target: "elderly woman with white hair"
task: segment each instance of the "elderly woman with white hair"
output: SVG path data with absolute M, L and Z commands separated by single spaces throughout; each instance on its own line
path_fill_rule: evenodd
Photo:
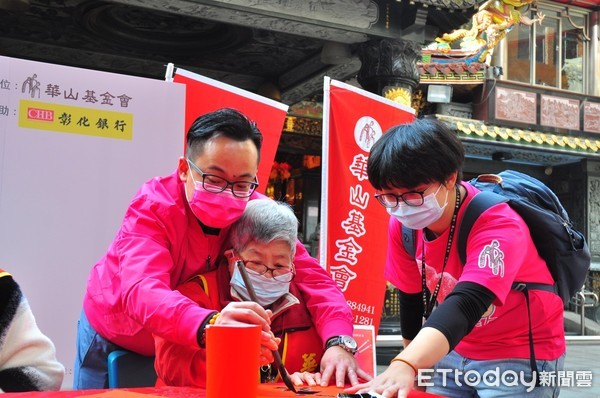
M 230 306 L 245 305 L 257 312 L 266 311 L 271 320 L 271 331 L 279 343 L 279 351 L 295 385 L 321 385 L 322 371 L 332 371 L 333 366 L 323 366 L 342 362 L 345 368 L 351 369 L 360 379 L 371 380 L 370 376 L 358 367 L 352 353 L 337 344 L 329 345 L 316 332 L 315 323 L 337 322 L 336 315 L 333 311 L 324 319 L 313 319 L 306 307 L 306 301 L 311 298 L 303 295 L 294 283 L 295 270 L 293 262 L 297 237 L 298 221 L 292 210 L 287 204 L 267 199 L 250 200 L 241 218 L 232 225 L 230 235 L 230 249 L 225 252 L 218 268 L 207 273 L 195 276 L 176 289 L 205 308 L 215 309 L 214 322 L 218 323 L 219 315 L 228 311 Z M 158 385 L 206 387 L 206 348 L 189 347 L 176 344 L 155 336 L 156 356 L 155 366 L 158 376 Z M 253 303 L 236 263 L 241 260 L 244 264 L 259 302 Z M 277 376 L 277 371 L 262 357 L 261 380 L 268 381 Z M 344 299 L 341 295 L 330 300 Z

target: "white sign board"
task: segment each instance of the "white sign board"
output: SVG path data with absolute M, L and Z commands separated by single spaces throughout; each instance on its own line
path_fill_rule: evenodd
M 175 83 L 21 60 L 0 56 L 0 266 L 13 275 L 28 299 L 40 328 L 56 345 L 58 358 L 68 370 L 62 388 L 71 388 L 76 344 L 76 330 L 88 275 L 94 263 L 102 256 L 117 232 L 128 204 L 143 182 L 155 176 L 169 174 L 174 171 L 184 147 L 185 86 Z

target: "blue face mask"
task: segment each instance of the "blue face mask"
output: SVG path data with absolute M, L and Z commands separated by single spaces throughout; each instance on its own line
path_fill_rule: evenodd
M 395 208 L 387 208 L 388 213 L 398 219 L 402 224 L 404 226 L 411 229 L 422 229 L 430 225 L 439 220 L 442 215 L 447 204 L 448 194 L 448 189 L 447 191 L 444 206 L 439 206 L 436 196 L 442 185 L 435 192 L 424 197 L 423 205 L 417 206 L 410 206 L 402 202 L 398 204 Z
M 247 269 L 248 276 L 256 294 L 258 302 L 262 307 L 267 307 L 272 304 L 284 295 L 289 292 L 289 282 L 281 282 L 274 279 L 260 275 L 251 270 Z M 230 286 L 245 300 L 250 301 L 250 296 L 244 282 L 241 274 L 237 266 L 234 269 L 230 282 Z

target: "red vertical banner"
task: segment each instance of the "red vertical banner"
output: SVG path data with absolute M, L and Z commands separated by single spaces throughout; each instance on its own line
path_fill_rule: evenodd
M 355 325 L 373 325 L 378 330 L 382 310 L 386 284 L 383 272 L 386 257 L 388 214 L 374 197 L 374 190 L 368 181 L 366 166 L 371 147 L 387 129 L 395 125 L 409 122 L 414 119 L 414 110 L 410 108 L 357 88 L 325 77 L 324 91 L 321 226 L 321 248 L 320 259 L 343 292 L 353 312 Z
M 187 131 L 195 119 L 202 114 L 214 111 L 221 108 L 233 108 L 245 114 L 248 118 L 256 123 L 263 136 L 263 142 L 260 154 L 261 158 L 257 175 L 259 183 L 258 191 L 264 193 L 280 139 L 288 109 L 287 105 L 221 82 L 181 69 L 177 68 L 173 81 L 186 85 L 185 120 L 185 133 Z

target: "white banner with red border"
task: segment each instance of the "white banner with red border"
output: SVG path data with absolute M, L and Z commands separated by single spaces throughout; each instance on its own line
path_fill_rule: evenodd
M 222 108 L 233 108 L 243 113 L 252 121 L 256 123 L 263 136 L 263 140 L 257 177 L 259 182 L 258 191 L 264 194 L 283 128 L 289 106 L 259 95 L 177 67 L 173 81 L 177 83 L 186 84 L 185 117 L 185 128 L 186 132 L 197 117 L 203 114 Z

